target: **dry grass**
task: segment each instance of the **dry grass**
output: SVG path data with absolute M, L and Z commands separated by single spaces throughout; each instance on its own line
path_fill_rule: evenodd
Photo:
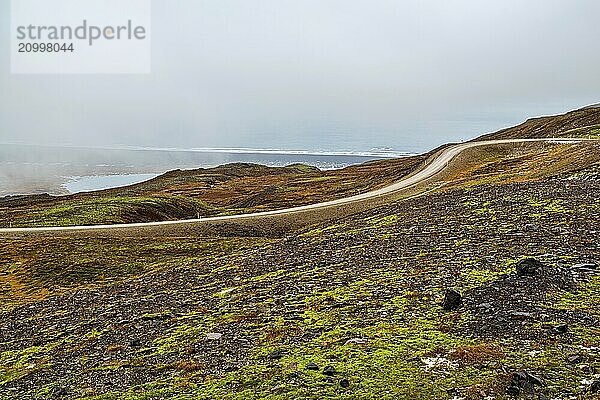
M 462 364 L 480 364 L 491 361 L 498 360 L 505 358 L 505 355 L 500 346 L 493 344 L 480 344 L 476 345 L 461 346 L 455 349 L 449 356 L 450 359 L 460 362 Z

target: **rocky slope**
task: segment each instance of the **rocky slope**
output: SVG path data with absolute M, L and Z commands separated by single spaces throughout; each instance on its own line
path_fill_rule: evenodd
M 0 239 L 0 398 L 31 399 L 470 399 L 597 399 L 600 395 L 600 247 L 598 240 L 600 221 L 600 145 L 548 144 L 541 146 L 496 147 L 465 155 L 421 195 L 299 231 L 265 232 L 227 232 L 227 237 L 53 237 Z M 373 175 L 383 165 L 370 165 Z M 18 198 L 14 207 L 27 207 Z M 322 174 L 303 170 L 294 174 Z
M 23 242 L 5 242 L 3 257 L 12 266 L 13 282 L 26 275 L 31 281 L 21 305 L 7 302 L 0 324 L 0 393 L 7 398 L 63 398 L 130 399 L 164 398 L 233 399 L 339 398 L 440 399 L 527 398 L 594 399 L 598 392 L 600 293 L 598 229 L 600 222 L 599 182 L 584 169 L 575 174 L 562 174 L 541 181 L 457 188 L 391 205 L 279 239 L 222 239 L 192 238 L 168 239 L 151 244 L 144 241 L 116 244 L 108 240 L 63 239 L 42 250 Z M 51 251 L 58 256 L 62 247 L 64 254 L 90 260 L 63 273 L 60 264 L 73 265 L 73 261 L 39 261 Z M 443 305 L 449 288 L 461 294 L 460 302 Z M 137 246 L 145 246 L 145 258 L 130 255 Z M 106 275 L 84 276 L 96 264 Z M 122 267 L 137 259 L 143 262 L 130 270 Z M 538 261 L 519 261 L 530 256 Z

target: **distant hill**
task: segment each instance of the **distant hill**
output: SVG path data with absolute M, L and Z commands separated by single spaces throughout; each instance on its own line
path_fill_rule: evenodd
M 586 107 L 560 115 L 535 118 L 530 119 L 520 125 L 482 136 L 475 140 L 507 139 L 526 138 L 561 137 L 596 137 L 600 136 L 600 104 Z

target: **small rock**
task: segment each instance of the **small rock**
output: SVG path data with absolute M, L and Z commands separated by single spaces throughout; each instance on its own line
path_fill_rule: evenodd
M 343 388 L 348 388 L 350 385 L 350 383 L 348 379 L 345 378 L 340 380 L 340 386 Z
M 534 258 L 527 258 L 519 261 L 516 265 L 516 271 L 518 276 L 534 276 L 539 274 L 544 267 L 544 264 Z
M 295 371 L 288 374 L 288 379 L 293 380 L 300 378 L 300 376 L 299 372 Z
M 597 270 L 598 268 L 598 264 L 596 263 L 579 263 L 581 264 L 576 264 L 571 267 L 572 270 Z
M 140 347 L 141 345 L 141 341 L 138 339 L 134 339 L 130 341 L 129 344 L 130 347 Z
M 316 371 L 319 370 L 319 366 L 313 362 L 309 362 L 306 366 L 305 368 L 308 370 Z
M 579 367 L 582 372 L 587 374 L 591 374 L 593 373 L 593 369 L 588 364 L 584 364 Z
M 534 392 L 534 386 L 544 386 L 544 382 L 538 377 L 534 375 L 524 371 L 514 373 L 511 381 L 507 390 L 507 394 L 515 396 L 519 395 L 522 392 L 527 392 L 531 393 Z
M 60 398 L 68 396 L 68 392 L 66 388 L 62 387 L 56 387 L 53 391 L 53 397 L 56 398 Z
M 589 388 L 589 392 L 592 393 L 600 393 L 600 380 L 597 380 L 591 384 Z
M 517 396 L 520 394 L 521 390 L 518 386 L 515 386 L 511 385 L 506 389 L 506 393 L 509 395 L 513 396 Z
M 351 344 L 355 344 L 362 345 L 367 344 L 367 339 L 361 338 L 352 338 L 354 339 L 347 340 L 345 343 L 345 345 Z
M 268 355 L 268 358 L 271 360 L 277 360 L 281 359 L 284 355 L 284 353 L 280 350 L 275 350 Z
M 209 340 L 217 340 L 221 339 L 222 335 L 221 333 L 209 333 L 206 335 L 206 339 Z
M 226 372 L 234 372 L 239 370 L 239 368 L 233 365 L 226 365 L 223 367 L 223 371 Z
M 336 372 L 334 367 L 329 365 L 325 367 L 323 371 L 323 374 L 327 376 L 334 376 Z
M 542 379 L 534 375 L 527 373 L 527 375 L 529 382 L 533 384 L 533 385 L 544 386 L 544 383 Z
M 531 313 L 515 311 L 513 311 L 510 313 L 511 319 L 515 320 L 524 321 L 533 317 L 533 316 Z
M 584 360 L 583 359 L 581 355 L 572 355 L 567 358 L 567 359 L 570 364 L 577 364 Z
M 442 306 L 445 310 L 450 311 L 455 310 L 459 308 L 462 302 L 462 297 L 460 293 L 451 289 L 446 290 Z
M 567 332 L 568 330 L 568 325 L 566 324 L 562 324 L 558 325 L 553 328 L 553 332 L 557 334 L 563 334 Z
M 524 226 L 527 231 L 538 231 L 540 227 L 538 226 L 540 225 L 532 224 L 528 224 Z

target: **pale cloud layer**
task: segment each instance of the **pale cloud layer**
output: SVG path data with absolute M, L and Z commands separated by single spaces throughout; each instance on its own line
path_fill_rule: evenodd
M 600 54 L 598 50 L 600 3 L 596 0 L 434 0 L 153 0 L 153 73 L 149 75 L 10 75 L 9 44 L 9 0 L 0 0 L 0 141 L 21 141 L 31 143 L 54 143 L 188 147 L 274 147 L 303 148 L 314 146 L 361 149 L 378 146 L 392 146 L 400 149 L 407 143 L 435 144 L 463 138 L 518 122 L 531 114 L 554 113 L 600 101 Z

